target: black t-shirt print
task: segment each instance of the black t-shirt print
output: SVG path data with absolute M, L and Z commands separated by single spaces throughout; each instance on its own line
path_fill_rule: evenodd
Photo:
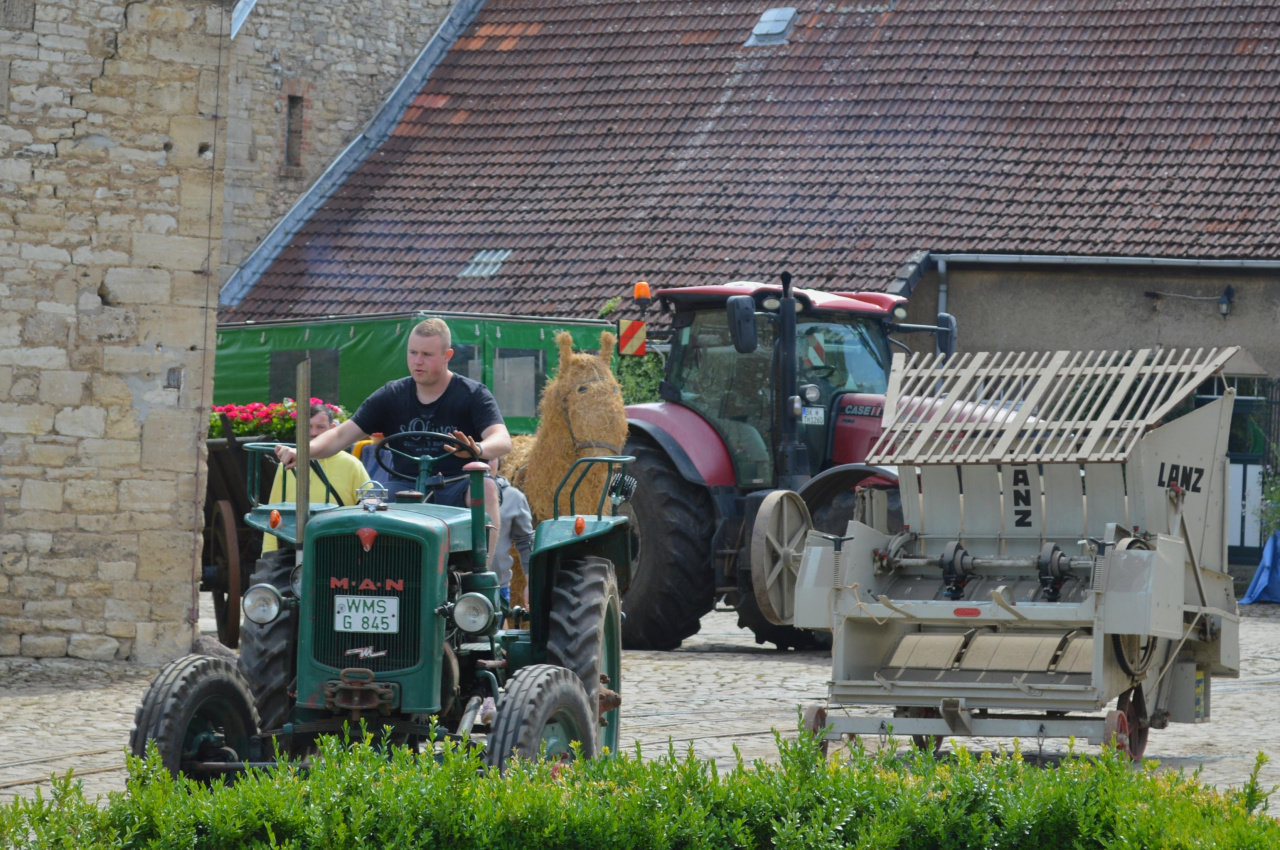
M 495 424 L 505 424 L 494 397 L 483 384 L 453 372 L 444 393 L 432 404 L 423 404 L 418 400 L 414 380 L 408 377 L 389 382 L 369 396 L 351 418 L 367 434 L 380 432 L 388 437 L 406 431 L 433 431 L 445 433 L 460 431 L 479 441 L 484 430 Z M 393 448 L 409 454 L 437 456 L 445 452 L 443 441 L 420 438 L 400 440 Z M 435 471 L 447 477 L 461 474 L 463 466 L 473 458 L 455 456 L 439 461 Z M 417 479 L 417 467 L 412 462 L 393 456 L 392 463 L 398 475 L 410 480 Z

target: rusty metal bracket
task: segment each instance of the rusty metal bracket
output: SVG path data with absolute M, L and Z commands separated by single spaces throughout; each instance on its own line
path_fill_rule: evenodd
M 398 689 L 395 683 L 379 682 L 375 681 L 375 672 L 366 668 L 349 668 L 342 670 L 338 681 L 329 680 L 325 684 L 325 707 L 334 711 L 353 711 L 353 720 L 359 713 L 376 710 L 383 715 L 389 715 L 392 707 L 397 702 Z

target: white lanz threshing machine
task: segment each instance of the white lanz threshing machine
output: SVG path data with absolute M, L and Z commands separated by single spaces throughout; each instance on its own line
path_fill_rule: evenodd
M 1027 741 L 1074 736 L 1115 745 L 1140 759 L 1150 729 L 1210 719 L 1212 676 L 1238 676 L 1238 615 L 1226 562 L 1227 444 L 1234 394 L 1169 420 L 1234 352 L 1235 348 L 1208 352 L 966 354 L 942 363 L 934 356 L 896 355 L 886 404 L 885 429 L 867 463 L 897 466 L 901 481 L 902 529 L 890 528 L 883 491 L 864 490 L 859 521 L 850 522 L 843 538 L 812 531 L 804 502 L 788 490 L 772 494 L 761 508 L 753 538 L 753 568 L 765 577 L 758 595 L 766 614 L 781 622 L 835 632 L 829 712 L 814 712 L 812 723 L 829 722 L 831 734 L 910 734 L 918 746 L 936 746 L 947 736 L 1017 736 Z M 847 706 L 883 706 L 879 716 L 859 716 L 839 710 Z

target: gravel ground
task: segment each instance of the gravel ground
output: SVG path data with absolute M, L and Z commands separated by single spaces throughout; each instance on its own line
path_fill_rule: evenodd
M 700 758 L 714 759 L 721 769 L 733 766 L 735 746 L 745 759 L 776 760 L 773 729 L 795 736 L 797 707 L 824 701 L 831 660 L 822 652 L 779 652 L 755 645 L 750 634 L 735 628 L 735 615 L 716 611 L 703 618 L 701 631 L 676 652 L 625 652 L 623 740 L 638 743 L 646 757 L 665 753 L 669 742 L 682 754 L 690 745 Z M 74 767 L 90 796 L 124 789 L 123 756 L 137 705 L 156 670 L 134 664 L 57 660 L 0 659 L 0 718 L 0 802 L 47 787 L 47 776 Z M 1214 680 L 1212 723 L 1173 726 L 1151 734 L 1146 757 L 1159 761 L 1162 769 L 1201 769 L 1203 782 L 1221 787 L 1242 785 L 1259 750 L 1280 750 L 1280 605 L 1242 606 L 1241 646 L 1242 674 L 1239 680 Z M 1273 762 L 1262 771 L 1264 785 L 1280 785 L 1280 763 Z M 1065 740 L 1045 743 L 1044 754 L 1051 758 L 1066 752 Z M 972 740 L 965 743 L 972 749 L 1010 745 L 1008 741 Z M 212 631 L 212 620 L 201 620 L 206 631 Z

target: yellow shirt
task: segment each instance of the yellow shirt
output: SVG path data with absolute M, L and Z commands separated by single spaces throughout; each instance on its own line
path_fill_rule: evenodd
M 346 507 L 357 503 L 356 490 L 369 479 L 368 472 L 358 459 L 343 450 L 336 455 L 318 461 L 330 483 Z M 282 481 L 288 476 L 290 498 L 296 497 L 296 479 L 293 474 L 279 470 L 272 485 L 269 501 L 275 503 L 284 501 Z M 313 469 L 310 474 L 310 500 L 314 502 L 333 503 L 333 497 Z M 263 553 L 276 550 L 279 544 L 275 535 L 269 533 L 264 536 Z

